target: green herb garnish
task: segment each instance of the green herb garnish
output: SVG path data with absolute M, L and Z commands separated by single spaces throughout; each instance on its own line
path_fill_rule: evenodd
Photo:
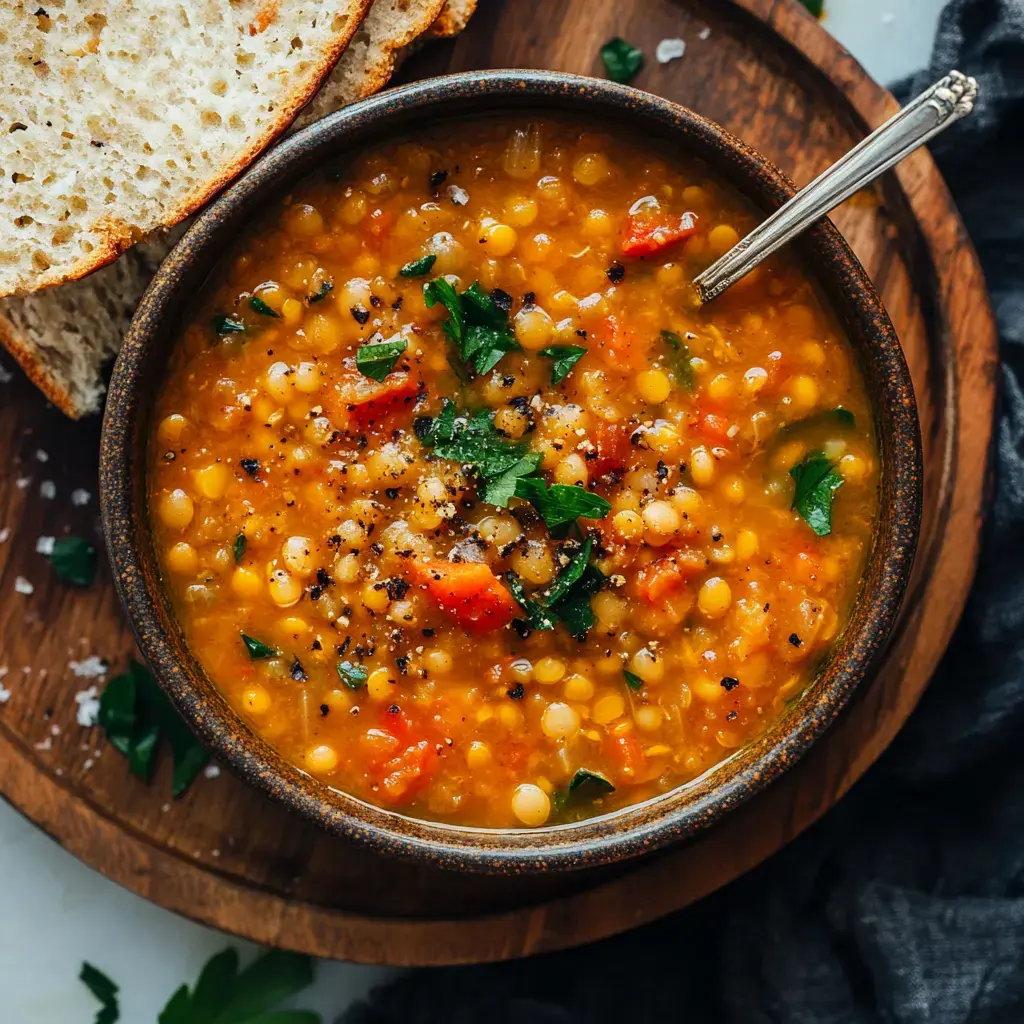
M 430 271 L 436 261 L 437 257 L 433 254 L 429 254 L 406 264 L 398 271 L 399 275 L 407 278 L 424 276 Z
M 592 539 L 588 537 L 581 548 L 558 574 L 546 593 L 545 598 L 547 605 L 555 605 L 567 595 L 573 586 L 581 577 L 590 559 L 593 545 Z
M 635 691 L 638 691 L 643 688 L 644 682 L 638 675 L 624 668 L 623 673 L 625 681 L 629 688 Z
M 275 310 L 263 300 L 257 296 L 252 296 L 249 300 L 249 307 L 258 314 L 275 318 L 280 318 L 282 315 Z
M 236 537 L 233 546 L 233 551 L 235 563 L 240 563 L 245 554 L 247 547 L 247 538 L 245 534 L 240 532 Z
M 781 436 L 804 430 L 820 426 L 833 426 L 843 429 L 852 429 L 855 425 L 855 416 L 851 411 L 841 406 L 830 409 L 822 410 L 787 424 L 780 428 L 778 432 Z
M 48 558 L 57 576 L 63 581 L 79 586 L 89 586 L 95 578 L 97 564 L 97 552 L 93 545 L 81 537 L 73 535 L 56 539 Z
M 551 385 L 557 385 L 566 377 L 575 365 L 587 352 L 586 348 L 578 346 L 553 346 L 542 350 L 537 354 L 554 360 L 551 377 Z
M 568 787 L 569 794 L 574 794 L 582 791 L 581 795 L 589 794 L 594 798 L 614 792 L 615 787 L 608 778 L 601 773 L 584 768 L 579 768 L 574 775 Z
M 517 482 L 520 478 L 529 476 L 537 471 L 542 460 L 542 455 L 538 453 L 530 453 L 519 460 L 499 475 L 485 482 L 481 489 L 481 496 L 483 501 L 501 507 L 507 507 L 510 500 L 515 495 Z
M 307 302 L 311 304 L 321 301 L 333 290 L 333 284 L 326 280 L 321 282 L 316 292 L 307 297 Z
M 104 730 L 110 743 L 126 757 L 132 773 L 147 783 L 151 778 L 156 748 L 162 735 L 170 742 L 173 760 L 172 795 L 175 799 L 184 792 L 209 760 L 209 754 L 203 745 L 196 739 L 147 669 L 132 660 L 126 672 L 111 679 L 101 695 L 98 723 Z
M 806 455 L 803 461 L 789 471 L 796 484 L 792 506 L 804 519 L 817 536 L 827 536 L 831 531 L 831 518 L 833 494 L 844 482 L 842 477 L 835 469 L 830 459 L 820 451 Z
M 516 482 L 515 495 L 532 503 L 550 530 L 579 518 L 603 519 L 613 507 L 608 501 L 580 486 L 557 484 L 548 486 L 544 480 L 534 477 L 520 477 Z
M 235 333 L 243 333 L 246 329 L 245 324 L 236 318 L 226 314 L 218 314 L 212 317 L 212 325 L 216 334 L 223 336 Z
M 212 957 L 203 968 L 193 988 L 183 985 L 175 992 L 158 1017 L 158 1024 L 321 1024 L 321 1015 L 309 1011 L 275 1010 L 282 1002 L 309 986 L 313 980 L 313 962 L 308 956 L 277 950 L 269 950 L 239 972 L 239 958 L 236 949 L 229 948 Z
M 407 342 L 404 338 L 372 344 L 366 344 L 359 347 L 356 354 L 356 361 L 357 369 L 365 376 L 376 381 L 381 382 L 392 372 L 397 362 L 407 348 Z
M 510 592 L 526 613 L 524 620 L 519 620 L 532 630 L 537 631 L 548 631 L 554 629 L 557 621 L 555 617 L 545 608 L 543 604 L 527 596 L 520 579 L 515 573 L 508 571 L 505 577 Z
M 815 18 L 819 19 L 823 16 L 824 10 L 824 0 L 799 0 L 802 4 Z
M 643 52 L 619 37 L 615 37 L 600 48 L 600 56 L 609 78 L 618 83 L 627 83 L 637 74 L 644 64 Z
M 508 326 L 508 316 L 476 282 L 460 295 L 445 278 L 435 278 L 424 285 L 424 299 L 429 308 L 441 302 L 449 313 L 441 326 L 455 349 L 453 357 L 467 369 L 460 370 L 450 358 L 461 380 L 470 368 L 478 375 L 489 372 L 506 353 L 521 348 Z
M 689 347 L 680 335 L 670 330 L 661 330 L 660 335 L 661 339 L 670 351 L 667 361 L 669 370 L 675 378 L 677 382 L 689 392 L 693 392 L 695 382 Z
M 119 988 L 108 976 L 87 962 L 83 962 L 79 977 L 95 998 L 101 1003 L 101 1007 L 96 1013 L 93 1024 L 113 1024 L 120 1019 L 120 1011 L 117 996 Z
M 594 624 L 594 617 L 589 600 L 606 584 L 606 576 L 592 563 L 587 565 L 579 579 L 562 599 L 551 607 L 571 635 L 578 638 L 584 636 Z
M 337 663 L 336 670 L 340 680 L 350 689 L 359 689 L 366 683 L 368 676 L 368 670 L 362 665 L 345 660 Z
M 278 650 L 260 641 L 241 632 L 241 638 L 252 660 L 264 659 L 274 657 L 280 654 Z

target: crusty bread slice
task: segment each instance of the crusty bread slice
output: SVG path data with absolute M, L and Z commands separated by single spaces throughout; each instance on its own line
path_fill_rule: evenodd
M 104 391 L 101 367 L 119 351 L 121 339 L 150 278 L 171 245 L 163 236 L 133 247 L 112 264 L 82 279 L 32 294 L 0 301 L 0 339 L 44 393 L 69 416 L 76 418 L 100 410 Z M 423 38 L 460 31 L 476 6 L 476 0 L 448 0 L 438 16 L 438 0 L 417 0 L 422 10 L 403 10 L 395 0 L 375 0 L 359 36 L 345 52 L 330 77 L 332 109 L 365 97 L 385 85 L 393 66 Z M 417 39 L 408 42 L 409 25 L 413 23 L 429 31 Z
M 446 0 L 374 0 L 368 14 L 352 39 L 337 66 L 317 94 L 302 112 L 295 123 L 297 129 L 349 103 L 368 97 L 386 85 L 394 71 L 398 52 L 430 29 L 442 12 Z
M 7 0 L 0 4 L 0 50 L 4 69 L 0 108 L 0 169 L 7 184 L 0 194 L 0 298 L 79 278 L 101 266 L 156 229 L 178 223 L 236 175 L 290 123 L 333 67 L 366 13 L 370 0 L 208 0 L 199 4 L 173 0 L 64 0 L 49 7 Z

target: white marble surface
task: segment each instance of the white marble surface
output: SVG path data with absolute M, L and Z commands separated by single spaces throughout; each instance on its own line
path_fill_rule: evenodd
M 90 959 L 121 985 L 122 1020 L 128 1024 L 150 1024 L 180 982 L 194 979 L 205 959 L 234 939 L 171 914 L 118 887 L 79 862 L 0 801 L 0 1021 L 12 1024 L 83 1024 L 91 1019 L 96 1005 L 76 978 L 82 959 Z M 838 37 L 876 79 L 887 82 L 925 65 L 942 0 L 827 0 L 826 27 Z M 379 969 L 324 962 L 318 965 L 316 985 L 300 1000 L 301 1006 L 320 1011 L 328 1024 L 343 1008 L 389 974 Z M 253 949 L 240 943 L 248 956 Z

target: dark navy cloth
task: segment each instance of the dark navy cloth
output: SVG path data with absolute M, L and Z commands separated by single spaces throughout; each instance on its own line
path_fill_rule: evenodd
M 932 148 L 978 250 L 1000 327 L 1003 395 L 996 440 L 994 500 L 984 531 L 978 576 L 955 640 L 916 712 L 882 759 L 821 822 L 762 867 L 695 906 L 633 933 L 570 952 L 500 966 L 419 971 L 406 975 L 345 1015 L 346 1024 L 537 1024 L 693 1022 L 844 1024 L 1024 1024 L 1024 390 L 1024 0 L 954 0 L 943 11 L 930 69 L 895 89 L 905 99 L 954 67 L 979 78 L 981 98 L 974 114 L 937 139 Z

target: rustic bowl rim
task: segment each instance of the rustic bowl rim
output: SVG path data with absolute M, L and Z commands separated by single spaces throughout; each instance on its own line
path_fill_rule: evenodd
M 866 675 L 877 665 L 897 618 L 910 574 L 920 528 L 922 496 L 921 438 L 910 374 L 888 315 L 861 265 L 831 222 L 825 220 L 796 243 L 804 256 L 814 255 L 814 276 L 844 323 L 867 374 L 883 458 L 883 502 L 859 601 L 831 657 L 809 688 L 763 736 L 701 777 L 654 799 L 578 823 L 527 830 L 476 829 L 430 822 L 385 810 L 328 787 L 283 760 L 246 725 L 203 674 L 176 627 L 156 571 L 146 521 L 144 487 L 148 398 L 166 354 L 164 336 L 177 334 L 176 312 L 196 287 L 203 256 L 212 261 L 245 214 L 280 195 L 348 141 L 357 145 L 380 140 L 386 127 L 408 129 L 432 120 L 526 108 L 553 115 L 580 112 L 590 121 L 613 123 L 635 132 L 641 122 L 660 134 L 658 141 L 701 157 L 762 208 L 770 209 L 792 195 L 795 187 L 772 163 L 717 124 L 673 102 L 614 82 L 554 72 L 508 70 L 462 73 L 421 81 L 346 107 L 278 143 L 201 214 L 157 271 L 133 319 L 114 369 L 103 420 L 100 466 L 101 510 L 114 581 L 141 650 L 163 689 L 217 758 L 250 784 L 332 833 L 389 854 L 409 856 L 445 869 L 493 873 L 579 869 L 625 860 L 695 835 L 763 788 L 799 758 L 830 725 Z

